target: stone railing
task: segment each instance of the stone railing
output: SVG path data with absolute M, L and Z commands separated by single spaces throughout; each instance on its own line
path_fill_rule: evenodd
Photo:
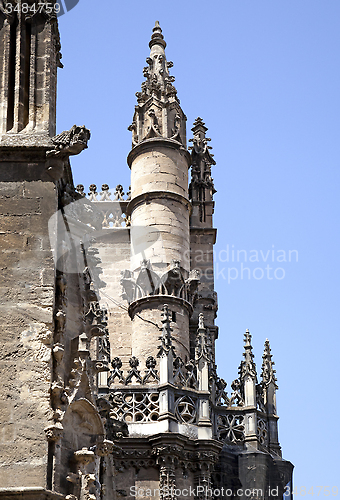
M 127 214 L 127 208 L 131 198 L 131 194 L 130 187 L 126 195 L 122 185 L 117 185 L 111 193 L 109 185 L 103 184 L 100 191 L 98 193 L 96 184 L 91 184 L 89 187 L 89 191 L 86 195 L 84 185 L 78 184 L 76 187 L 76 192 L 86 201 L 93 202 L 93 208 L 96 218 L 96 229 L 109 229 L 126 228 L 130 226 L 130 218 Z
M 114 193 L 111 193 L 110 188 L 108 184 L 103 184 L 100 192 L 97 192 L 97 187 L 94 183 L 89 186 L 89 192 L 86 197 L 85 186 L 81 184 L 76 185 L 76 190 L 81 196 L 85 197 L 91 201 L 97 202 L 116 201 L 125 201 L 127 202 L 131 200 L 131 185 L 128 191 L 125 196 L 124 190 L 122 185 L 117 185 L 115 189 Z M 112 200 L 111 196 L 115 196 Z

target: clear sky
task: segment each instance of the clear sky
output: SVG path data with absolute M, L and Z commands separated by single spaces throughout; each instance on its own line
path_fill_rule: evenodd
M 59 71 L 58 132 L 68 129 L 75 123 L 91 128 L 92 136 L 88 150 L 72 160 L 75 183 L 115 186 L 120 183 L 127 191 L 130 172 L 125 160 L 131 146 L 131 133 L 126 130 L 132 120 L 137 92 L 143 79 L 142 70 L 149 52 L 148 44 L 155 20 L 159 20 L 167 45 L 167 59 L 175 61 L 172 70 L 182 107 L 188 118 L 188 138 L 194 118 L 201 116 L 207 125 L 216 162 L 213 173 L 216 188 L 215 227 L 219 228 L 216 249 L 216 287 L 219 297 L 217 358 L 220 376 L 230 383 L 236 377 L 243 350 L 243 332 L 250 328 L 259 373 L 264 340 L 269 337 L 277 369 L 279 428 L 283 456 L 295 464 L 294 480 L 298 493 L 311 492 L 318 496 L 317 486 L 334 487 L 339 486 L 339 367 L 339 169 L 340 71 L 339 60 L 340 38 L 340 0 L 229 0 L 204 2 L 200 0 L 129 2 L 81 0 L 74 9 L 60 18 L 64 69 Z M 326 489 L 319 496 L 327 496 Z

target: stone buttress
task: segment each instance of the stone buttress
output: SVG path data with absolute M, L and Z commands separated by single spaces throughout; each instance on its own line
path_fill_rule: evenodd
M 36 2 L 9 1 L 0 3 L 0 174 L 1 272 L 0 276 L 1 314 L 0 368 L 1 374 L 0 403 L 0 498 L 43 500 L 48 499 L 87 499 L 113 498 L 113 469 L 112 459 L 114 431 L 107 423 L 109 418 L 103 409 L 99 412 L 96 402 L 97 374 L 109 368 L 96 358 L 97 337 L 106 334 L 106 312 L 100 307 L 87 262 L 83 238 L 93 221 L 93 210 L 90 203 L 79 195 L 74 188 L 69 158 L 86 148 L 91 133 L 83 126 L 74 126 L 68 131 L 55 135 L 57 67 L 62 68 L 56 2 L 42 3 L 36 9 Z

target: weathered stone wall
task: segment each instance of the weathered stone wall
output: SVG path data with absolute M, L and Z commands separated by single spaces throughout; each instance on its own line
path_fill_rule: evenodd
M 170 199 L 155 199 L 150 203 L 143 203 L 135 207 L 132 216 L 132 268 L 138 268 L 143 258 L 150 261 L 154 266 L 154 271 L 163 274 L 172 260 L 176 260 L 180 262 L 182 267 L 188 271 L 190 263 L 189 252 L 189 212 L 182 202 Z
M 152 141 L 149 148 L 144 146 L 143 150 L 133 162 L 131 169 L 131 181 L 132 199 L 144 193 L 151 193 L 155 191 L 163 191 L 169 193 L 173 192 L 188 198 L 188 161 L 185 154 L 185 150 L 181 151 L 178 144 L 174 146 L 170 141 L 166 145 Z
M 123 363 L 123 369 L 127 369 L 129 365 L 128 362 L 132 355 L 131 332 L 132 334 L 132 323 L 127 311 L 128 307 L 128 302 L 122 296 L 123 289 L 120 283 L 121 276 L 121 272 L 126 269 L 130 269 L 130 229 L 119 228 L 117 229 L 108 229 L 105 235 L 96 239 L 92 244 L 98 251 L 98 257 L 100 260 L 98 267 L 100 282 L 99 294 L 101 306 L 107 308 L 108 312 L 108 329 L 110 333 L 111 354 L 111 358 L 119 357 Z M 106 385 L 107 374 L 103 373 L 99 375 L 99 385 Z
M 171 323 L 173 344 L 177 356 L 179 356 L 184 360 L 190 356 L 189 345 L 189 314 L 188 310 L 179 300 L 164 296 L 160 297 L 154 296 L 141 301 L 134 309 L 133 320 L 133 332 L 137 332 L 132 337 L 132 354 L 141 360 L 146 360 L 148 356 L 153 356 L 155 359 L 159 350 L 161 330 L 162 325 L 161 320 L 162 316 L 161 309 L 166 302 L 170 309 L 176 316 L 176 322 Z
M 132 262 L 132 270 L 139 268 L 141 251 L 144 251 L 143 259 L 147 259 L 157 266 L 168 265 L 173 260 L 180 261 L 182 267 L 189 272 L 189 207 L 187 202 L 188 196 L 188 169 L 189 161 L 187 152 L 180 144 L 169 141 L 164 142 L 153 140 L 144 144 L 132 150 L 128 159 L 131 166 L 131 191 L 132 207 L 131 221 L 132 231 L 131 236 L 132 252 L 138 255 Z M 144 235 L 134 228 L 146 228 Z M 143 249 L 140 240 L 144 240 Z
M 0 366 L 1 376 L 0 399 L 0 487 L 35 486 L 45 487 L 48 455 L 44 429 L 51 417 L 50 392 L 52 361 L 51 353 L 53 321 L 54 289 L 54 265 L 48 237 L 48 221 L 57 208 L 57 198 L 55 185 L 46 173 L 45 165 L 42 156 L 38 152 L 25 153 L 18 151 L 12 162 L 6 151 L 0 151 L 0 227 L 1 268 L 0 283 L 1 303 L 0 308 L 2 321 L 0 347 Z

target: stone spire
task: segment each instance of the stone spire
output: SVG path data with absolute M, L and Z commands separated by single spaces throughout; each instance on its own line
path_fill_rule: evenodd
M 278 389 L 276 375 L 275 377 L 276 371 L 273 367 L 276 364 L 272 360 L 272 356 L 271 351 L 270 344 L 267 338 L 264 345 L 264 353 L 262 357 L 263 358 L 261 378 L 262 378 L 262 382 L 264 387 L 268 387 L 272 383 L 276 389 Z
M 160 358 L 160 383 L 163 384 L 169 383 L 173 383 L 173 366 L 175 354 L 174 348 L 172 344 L 172 332 L 173 330 L 170 325 L 170 312 L 167 304 L 164 304 L 162 311 L 162 334 L 159 338 L 161 343 L 157 357 Z M 170 401 L 163 410 L 167 414 L 171 405 Z M 168 392 L 166 398 L 168 401 Z
M 267 413 L 269 437 L 269 446 L 270 450 L 279 456 L 281 456 L 281 449 L 278 436 L 278 420 L 276 402 L 276 390 L 278 389 L 275 369 L 273 367 L 275 363 L 272 359 L 270 344 L 267 338 L 264 345 L 264 350 L 261 376 L 262 380 L 263 401 Z
M 199 116 L 196 120 L 192 129 L 193 133 L 193 138 L 188 140 L 194 144 L 190 148 L 192 165 L 191 170 L 191 182 L 189 188 L 189 196 L 193 205 L 193 210 L 192 221 L 195 226 L 206 225 L 212 228 L 212 217 L 214 205 L 213 196 L 216 192 L 211 174 L 211 166 L 217 164 L 209 150 L 212 149 L 207 143 L 212 140 L 206 136 L 207 128 L 202 120 Z
M 248 328 L 244 335 L 244 354 L 243 352 L 244 359 L 241 363 L 239 368 L 240 380 L 243 382 L 248 375 L 251 378 L 256 381 L 257 377 L 256 370 L 256 366 L 254 361 L 254 357 L 252 349 L 251 340 L 252 337 Z
M 175 78 L 169 75 L 169 70 L 173 65 L 172 61 L 167 61 L 165 53 L 166 44 L 158 21 L 157 20 L 149 43 L 150 51 L 150 55 L 146 60 L 148 66 L 144 67 L 143 74 L 146 79 L 141 86 L 141 91 L 136 93 L 138 103 L 136 107 L 133 122 L 128 128 L 132 133 L 132 145 L 135 146 L 145 139 L 160 137 L 175 140 L 186 146 L 186 118 L 180 106 L 177 96 L 177 91 L 173 84 Z
M 195 351 L 195 358 L 197 363 L 202 357 L 209 362 L 211 361 L 210 356 L 208 343 L 207 336 L 207 331 L 205 327 L 204 321 L 204 317 L 203 313 L 199 313 L 199 323 L 197 331 Z

